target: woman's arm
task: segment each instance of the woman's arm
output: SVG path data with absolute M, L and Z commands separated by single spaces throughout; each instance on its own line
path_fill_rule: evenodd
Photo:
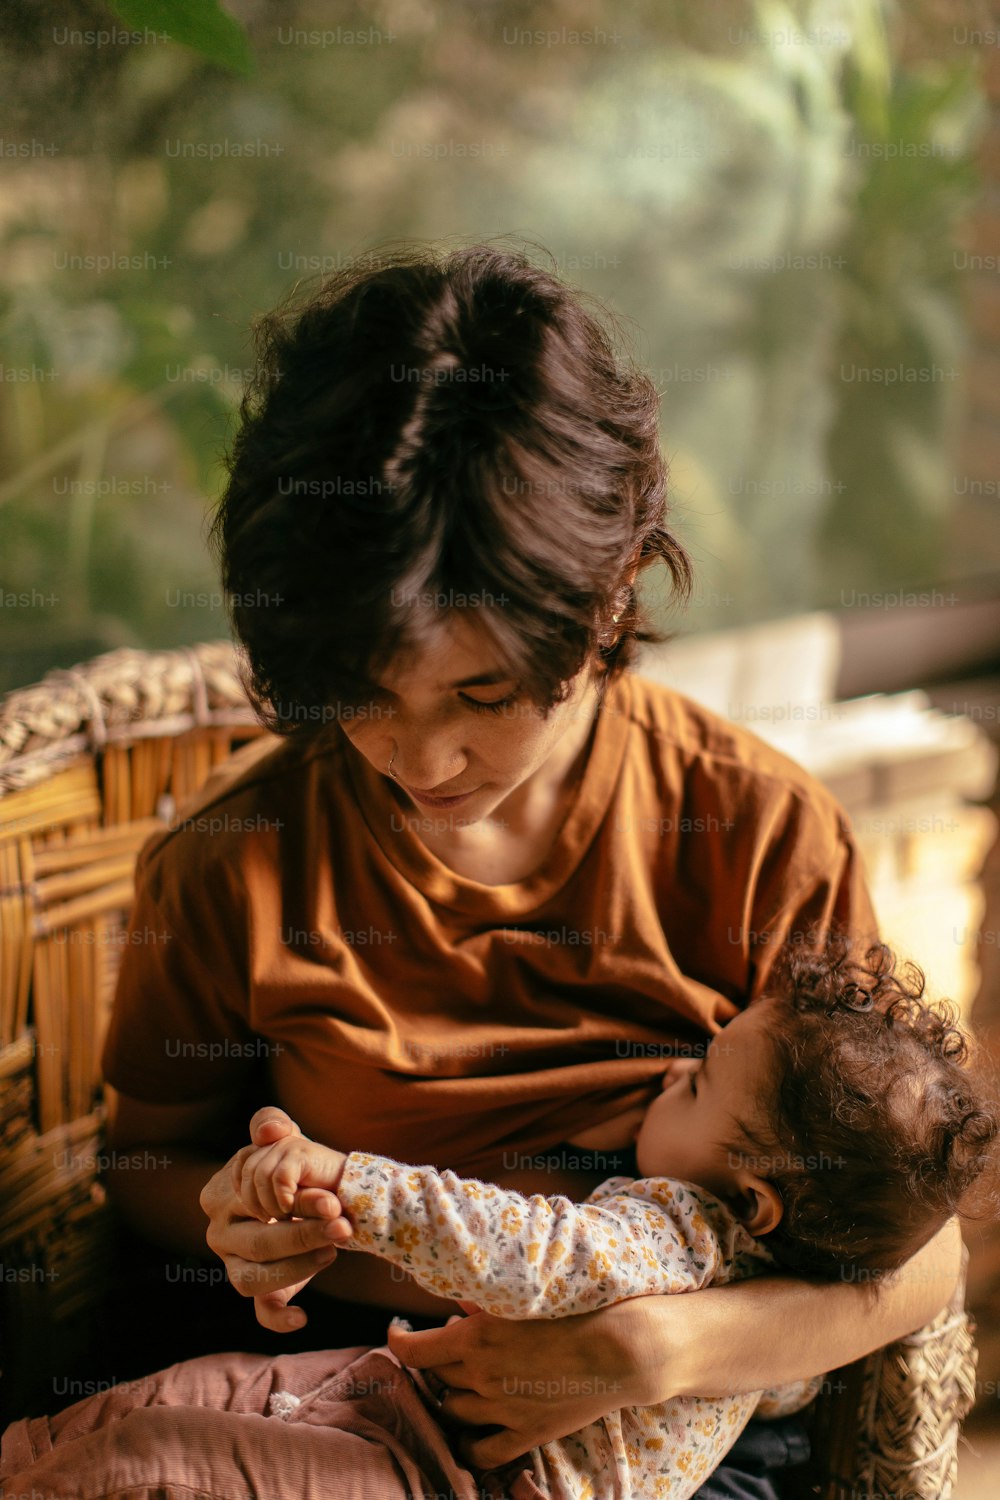
M 224 1164 L 221 1153 L 207 1144 L 223 1128 L 231 1101 L 228 1097 L 185 1105 L 154 1105 L 128 1097 L 107 1085 L 108 1116 L 107 1123 L 108 1162 L 102 1174 L 110 1197 L 128 1224 L 139 1234 L 164 1248 L 186 1254 L 206 1254 L 205 1218 L 198 1197 L 207 1179 Z
M 954 1218 L 901 1269 L 878 1283 L 878 1296 L 872 1297 L 870 1285 L 847 1282 L 817 1286 L 789 1276 L 774 1276 L 705 1289 L 701 1294 L 681 1299 L 647 1298 L 645 1312 L 659 1332 L 648 1335 L 653 1346 L 663 1345 L 668 1359 L 659 1361 L 649 1386 L 654 1401 L 678 1394 L 709 1395 L 740 1392 L 794 1381 L 841 1367 L 925 1325 L 937 1315 L 953 1294 L 961 1268 L 962 1241 L 958 1221 Z
M 432 1371 L 451 1389 L 442 1408 L 459 1422 L 502 1429 L 483 1437 L 471 1431 L 461 1444 L 466 1460 L 487 1468 L 505 1462 L 621 1407 L 650 1405 L 680 1394 L 711 1396 L 772 1387 L 840 1367 L 928 1323 L 951 1297 L 960 1271 L 961 1241 L 957 1220 L 951 1222 L 895 1275 L 883 1283 L 875 1300 L 864 1287 L 849 1283 L 817 1286 L 786 1276 L 770 1276 L 678 1296 L 645 1296 L 591 1313 L 550 1322 L 516 1322 L 478 1313 L 438 1329 L 415 1332 L 390 1327 L 389 1344 L 401 1362 Z M 524 1372 L 546 1372 L 539 1380 Z

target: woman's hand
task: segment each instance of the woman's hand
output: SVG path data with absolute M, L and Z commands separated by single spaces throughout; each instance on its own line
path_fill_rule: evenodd
M 303 1188 L 296 1195 L 293 1211 L 303 1217 L 264 1224 L 247 1209 L 239 1193 L 244 1162 L 261 1148 L 299 1131 L 297 1127 L 282 1110 L 270 1106 L 256 1112 L 250 1123 L 251 1145 L 244 1147 L 204 1185 L 199 1201 L 210 1222 L 206 1235 L 207 1244 L 224 1261 L 229 1281 L 241 1295 L 253 1297 L 258 1322 L 276 1332 L 289 1332 L 304 1325 L 308 1318 L 301 1308 L 288 1309 L 288 1302 L 321 1270 L 332 1263 L 346 1232 L 338 1201 L 320 1188 Z
M 468 1317 L 454 1317 L 442 1328 L 415 1332 L 389 1326 L 389 1348 L 401 1362 L 426 1371 L 446 1386 L 440 1414 L 462 1424 L 501 1429 L 484 1435 L 463 1434 L 458 1440 L 465 1461 L 488 1470 L 515 1458 L 535 1446 L 560 1438 L 623 1406 L 643 1405 L 663 1398 L 659 1385 L 654 1395 L 648 1372 L 655 1365 L 660 1372 L 669 1356 L 660 1327 L 654 1344 L 643 1304 L 650 1299 L 637 1298 L 594 1312 L 557 1319 L 508 1320 L 480 1311 Z

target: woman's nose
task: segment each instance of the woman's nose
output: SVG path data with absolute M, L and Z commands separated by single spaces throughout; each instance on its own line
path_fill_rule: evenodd
M 386 764 L 392 756 L 392 769 L 395 777 L 414 790 L 435 794 L 436 790 L 459 778 L 469 760 L 457 751 L 437 751 L 425 741 L 410 748 L 403 746 L 392 749 L 386 757 Z

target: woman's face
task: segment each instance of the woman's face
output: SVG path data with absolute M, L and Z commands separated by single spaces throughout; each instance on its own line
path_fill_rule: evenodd
M 518 681 L 503 675 L 484 636 L 468 616 L 455 611 L 442 617 L 424 647 L 380 678 L 383 700 L 373 705 L 371 717 L 340 721 L 343 730 L 355 748 L 384 776 L 392 757 L 392 776 L 419 807 L 455 807 L 457 826 L 487 818 L 543 766 L 567 770 L 590 734 L 598 698 L 589 667 L 573 678 L 571 695 L 544 718 L 540 710 L 520 695 Z

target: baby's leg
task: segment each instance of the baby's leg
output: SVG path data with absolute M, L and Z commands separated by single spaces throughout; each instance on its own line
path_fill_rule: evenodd
M 324 1500 L 333 1493 L 343 1500 L 409 1500 L 413 1492 L 388 1448 L 357 1433 L 288 1425 L 276 1418 L 198 1408 L 156 1406 L 132 1409 L 122 1420 L 54 1449 L 22 1471 L 4 1477 L 0 1494 L 13 1500 L 100 1500 L 127 1495 L 128 1500 L 233 1500 L 253 1496 Z
M 175 1365 L 150 1377 L 103 1391 L 54 1416 L 15 1422 L 3 1436 L 0 1493 L 11 1500 L 102 1500 L 128 1492 L 129 1500 L 193 1500 L 193 1496 L 235 1500 L 244 1495 L 326 1497 L 335 1474 L 337 1495 L 345 1500 L 398 1500 L 428 1492 L 475 1500 L 474 1479 L 453 1460 L 445 1437 L 390 1352 L 356 1348 L 273 1358 L 243 1354 L 213 1355 Z
M 0 1442 L 0 1474 L 4 1495 L 26 1497 L 115 1494 L 131 1485 L 139 1496 L 156 1486 L 178 1486 L 178 1494 L 200 1488 L 219 1460 L 218 1443 L 228 1417 L 238 1425 L 253 1414 L 262 1420 L 269 1413 L 269 1397 L 276 1388 L 306 1394 L 362 1349 L 270 1359 L 266 1356 L 237 1353 L 203 1356 L 96 1392 L 49 1417 L 26 1418 L 9 1425 Z M 220 1486 L 218 1493 L 240 1493 Z

